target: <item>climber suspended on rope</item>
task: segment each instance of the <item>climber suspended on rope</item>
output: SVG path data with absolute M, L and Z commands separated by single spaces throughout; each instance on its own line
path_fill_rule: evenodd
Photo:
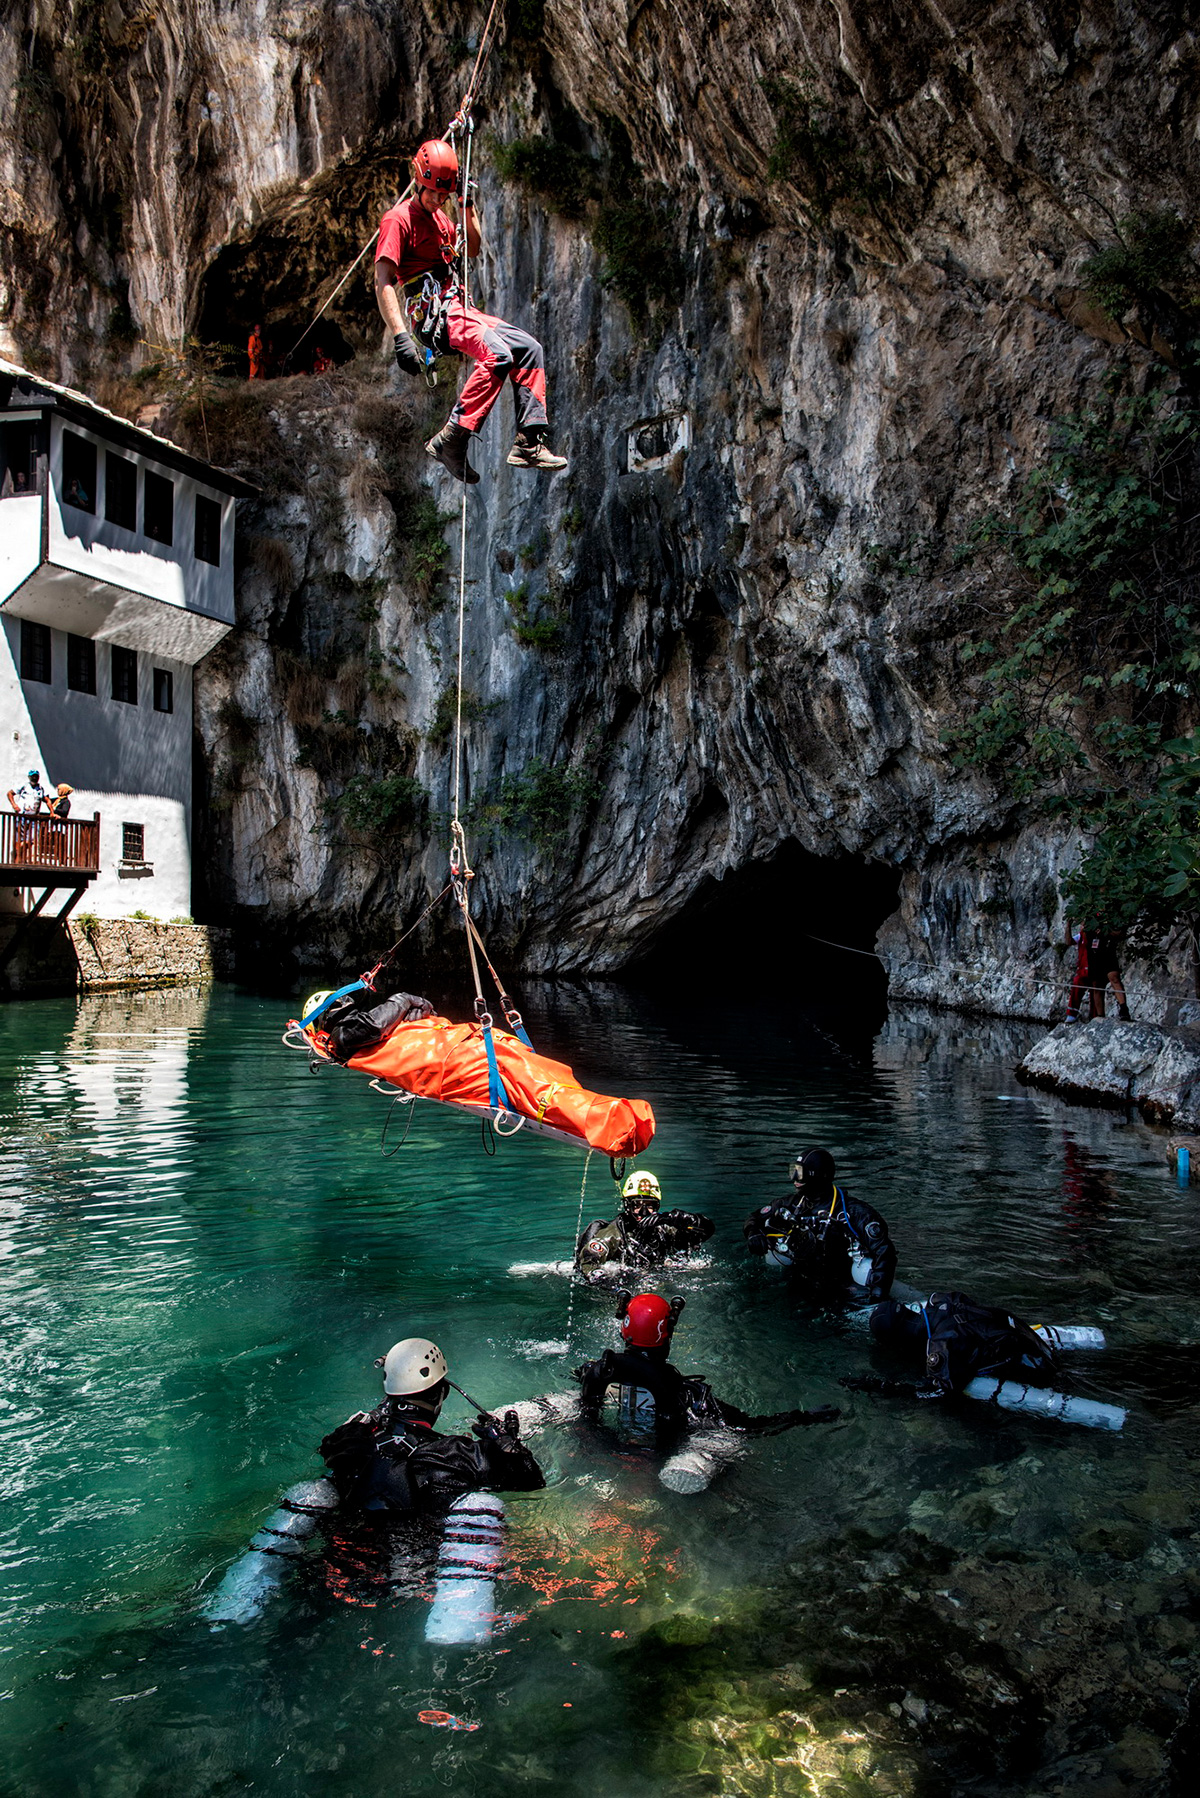
M 426 445 L 426 451 L 460 481 L 471 484 L 480 478 L 468 461 L 468 449 L 508 379 L 512 383 L 518 431 L 507 461 L 514 466 L 550 473 L 566 467 L 566 459 L 549 448 L 544 355 L 541 343 L 528 333 L 471 305 L 466 280 L 467 259 L 478 254 L 481 240 L 471 180 L 462 170 L 452 142 L 434 139 L 420 145 L 413 162 L 415 194 L 392 207 L 382 218 L 376 249 L 375 280 L 378 309 L 393 335 L 397 363 L 402 372 L 418 377 L 426 370 L 426 350 L 435 356 L 450 352 L 466 355 L 475 365 L 443 428 Z M 444 209 L 452 196 L 456 199 L 460 223 L 457 230 Z

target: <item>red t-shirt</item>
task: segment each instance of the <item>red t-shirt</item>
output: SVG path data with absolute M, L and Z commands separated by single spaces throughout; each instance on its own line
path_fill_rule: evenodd
M 397 266 L 401 285 L 431 270 L 442 276 L 451 268 L 456 238 L 456 228 L 441 210 L 430 215 L 415 196 L 391 208 L 382 218 L 376 250 L 376 261 L 386 257 Z

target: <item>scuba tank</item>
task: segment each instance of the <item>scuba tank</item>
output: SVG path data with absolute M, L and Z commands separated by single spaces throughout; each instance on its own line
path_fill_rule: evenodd
M 432 1644 L 447 1645 L 484 1642 L 491 1638 L 495 1619 L 495 1575 L 503 1555 L 504 1501 L 490 1492 L 473 1492 L 456 1499 L 446 1516 L 444 1536 L 439 1553 L 433 1601 L 426 1621 L 425 1640 Z
M 1034 1325 L 1033 1330 L 1054 1351 L 1069 1351 L 1102 1350 L 1106 1345 L 1106 1339 L 1103 1331 L 1097 1327 L 1064 1325 Z
M 963 1389 L 966 1395 L 985 1402 L 993 1402 L 1004 1408 L 1052 1417 L 1094 1428 L 1121 1431 L 1127 1414 L 1124 1409 L 1104 1402 L 1060 1393 L 1047 1388 L 1025 1386 L 1013 1381 L 1000 1381 L 988 1376 L 976 1376 Z
M 339 1502 L 337 1492 L 330 1480 L 322 1479 L 298 1483 L 284 1492 L 279 1509 L 272 1513 L 252 1538 L 249 1551 L 229 1567 L 216 1590 L 206 1600 L 201 1610 L 215 1629 L 227 1623 L 249 1624 L 261 1613 L 274 1589 L 283 1579 L 288 1561 L 302 1556 L 308 1539 L 317 1532 L 321 1519 L 333 1511 Z

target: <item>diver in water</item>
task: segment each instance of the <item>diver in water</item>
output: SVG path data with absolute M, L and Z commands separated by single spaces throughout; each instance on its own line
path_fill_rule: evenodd
M 614 1401 L 617 1420 L 651 1426 L 660 1440 L 694 1428 L 723 1428 L 760 1434 L 778 1433 L 801 1424 L 832 1422 L 841 1414 L 836 1407 L 824 1406 L 811 1411 L 800 1409 L 753 1417 L 718 1398 L 702 1375 L 684 1375 L 668 1360 L 673 1332 L 685 1302 L 681 1297 L 669 1301 L 657 1294 L 642 1292 L 635 1295 L 620 1293 L 617 1314 L 625 1346 L 622 1351 L 606 1350 L 602 1356 L 573 1371 L 581 1387 L 580 1408 L 586 1422 L 598 1425 L 605 1406 Z
M 1058 1380 L 1057 1362 L 1045 1341 L 1025 1322 L 1003 1310 L 979 1304 L 960 1292 L 933 1293 L 923 1304 L 905 1304 L 890 1299 L 876 1305 L 870 1316 L 870 1330 L 875 1341 L 907 1355 L 923 1357 L 925 1377 L 919 1382 L 887 1380 L 876 1375 L 844 1376 L 839 1382 L 847 1389 L 880 1393 L 886 1396 L 912 1395 L 922 1399 L 941 1400 L 959 1393 L 978 1375 L 1028 1386 L 1049 1386 Z
M 306 1027 L 313 1021 L 326 1040 L 321 1045 L 339 1061 L 345 1063 L 352 1055 L 376 1048 L 387 1039 L 399 1024 L 421 1020 L 434 1014 L 434 1006 L 426 999 L 403 991 L 381 998 L 377 992 L 365 988 L 360 992 L 346 994 L 336 1000 L 314 1021 L 314 1016 L 331 996 L 328 990 L 316 992 L 305 1001 L 300 1022 Z
M 660 1267 L 669 1259 L 685 1256 L 713 1236 L 715 1224 L 704 1215 L 678 1210 L 661 1212 L 661 1189 L 658 1179 L 645 1169 L 630 1173 L 622 1188 L 622 1209 L 613 1221 L 593 1220 L 582 1234 L 576 1252 L 576 1266 L 585 1272 L 602 1268 L 640 1270 Z
M 885 1299 L 891 1288 L 898 1258 L 884 1218 L 873 1208 L 834 1183 L 835 1161 L 828 1151 L 818 1148 L 799 1154 L 791 1170 L 794 1194 L 758 1208 L 742 1227 L 750 1253 L 771 1256 L 790 1267 L 798 1278 L 823 1292 L 847 1294 L 854 1285 L 864 1287 L 871 1301 Z
M 383 1361 L 385 1399 L 372 1412 L 356 1414 L 324 1438 L 319 1447 L 343 1506 L 372 1516 L 443 1515 L 460 1496 L 476 1490 L 529 1491 L 541 1489 L 545 1483 L 540 1467 L 519 1439 L 517 1413 L 509 1411 L 502 1420 L 480 1411 L 470 1436 L 439 1436 L 433 1430 L 448 1391 L 448 1366 L 440 1349 L 426 1339 L 412 1338 L 395 1343 Z

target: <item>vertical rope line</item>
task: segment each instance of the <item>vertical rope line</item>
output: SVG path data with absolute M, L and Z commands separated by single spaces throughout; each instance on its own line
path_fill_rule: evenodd
M 467 486 L 464 480 L 461 505 L 458 635 L 455 740 L 453 782 L 453 821 L 457 826 L 460 815 L 462 760 L 462 718 L 467 532 Z M 469 303 L 469 238 L 466 226 L 464 206 L 463 239 L 463 273 L 462 290 L 464 311 Z M 468 122 L 462 191 L 464 195 L 468 194 L 473 144 L 473 125 Z
M 589 1165 L 594 1151 L 590 1147 L 585 1160 L 580 1190 L 576 1229 L 571 1254 L 571 1272 L 569 1284 L 568 1310 L 566 1326 L 568 1346 L 570 1342 L 575 1292 L 577 1283 L 576 1249 L 582 1230 L 582 1221 Z

